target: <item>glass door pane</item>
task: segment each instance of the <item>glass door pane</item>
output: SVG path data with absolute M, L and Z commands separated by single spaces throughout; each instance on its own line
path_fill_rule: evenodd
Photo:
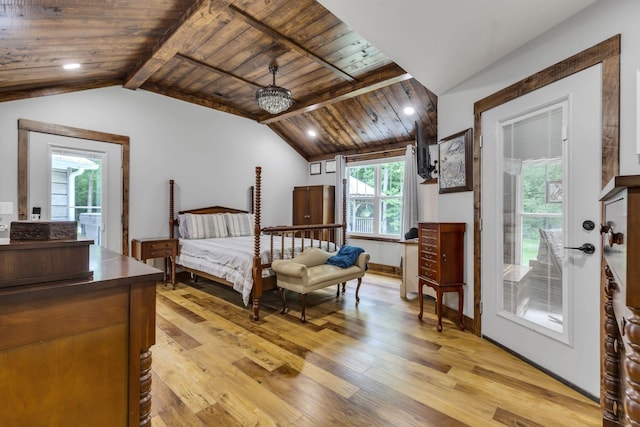
M 102 245 L 102 228 L 103 220 L 102 216 L 103 192 L 103 154 L 87 151 L 56 147 L 51 147 L 51 202 L 50 211 L 52 220 L 77 221 L 79 238 L 92 239 L 96 245 Z
M 503 157 L 503 275 L 501 296 L 499 303 L 503 315 L 522 323 L 531 323 L 559 334 L 563 333 L 565 307 L 565 287 L 563 282 L 564 196 L 563 126 L 565 110 L 563 102 L 522 116 L 501 124 L 501 130 L 504 150 Z

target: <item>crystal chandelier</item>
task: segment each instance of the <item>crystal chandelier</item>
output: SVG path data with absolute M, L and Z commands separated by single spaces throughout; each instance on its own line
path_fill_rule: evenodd
M 284 88 L 275 85 L 275 76 L 278 70 L 278 65 L 270 65 L 269 70 L 273 75 L 273 84 L 262 88 L 258 89 L 255 96 L 259 107 L 267 111 L 272 114 L 277 114 L 290 108 L 293 103 L 291 92 Z

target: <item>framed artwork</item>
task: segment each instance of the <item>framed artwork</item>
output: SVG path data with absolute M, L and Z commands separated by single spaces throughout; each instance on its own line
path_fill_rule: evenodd
M 440 194 L 473 190 L 473 184 L 472 165 L 473 161 L 472 142 L 472 129 L 470 128 L 443 139 L 438 145 L 438 156 L 439 174 L 438 181 Z
M 319 162 L 312 162 L 314 163 L 310 163 L 310 175 L 316 175 L 321 174 L 321 163 Z
M 336 171 L 336 161 L 334 160 L 328 160 L 326 161 L 325 162 L 325 173 L 335 173 Z
M 546 191 L 546 203 L 562 203 L 563 199 L 563 190 L 562 181 L 547 181 L 546 186 L 547 186 Z

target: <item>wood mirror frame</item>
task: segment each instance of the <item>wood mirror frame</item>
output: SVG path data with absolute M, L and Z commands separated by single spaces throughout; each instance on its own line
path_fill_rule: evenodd
M 18 220 L 28 220 L 28 179 L 29 175 L 28 160 L 30 133 L 35 132 L 59 136 L 118 144 L 122 145 L 122 254 L 128 256 L 129 250 L 128 239 L 129 191 L 129 137 L 120 135 L 106 133 L 23 119 L 18 119 Z

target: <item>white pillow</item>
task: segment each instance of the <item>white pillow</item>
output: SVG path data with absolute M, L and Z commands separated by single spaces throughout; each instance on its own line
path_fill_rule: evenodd
M 178 217 L 178 222 L 179 236 L 182 238 L 189 239 L 188 227 L 187 222 L 187 218 L 185 214 L 179 214 Z
M 230 237 L 250 236 L 254 235 L 254 214 L 244 213 L 226 213 L 224 214 L 229 236 Z
M 186 234 L 188 239 L 217 238 L 221 238 L 228 237 L 227 226 L 223 214 L 190 214 L 185 214 Z

